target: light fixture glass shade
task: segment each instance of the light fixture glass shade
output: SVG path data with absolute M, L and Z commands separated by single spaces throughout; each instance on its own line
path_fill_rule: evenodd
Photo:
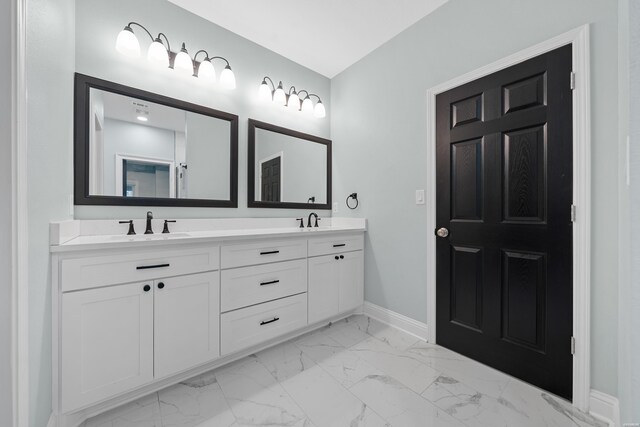
M 162 68 L 169 68 L 169 58 L 168 51 L 159 39 L 156 39 L 149 47 L 147 54 L 147 58 L 149 62 Z
M 273 99 L 273 94 L 270 87 L 268 85 L 266 81 L 264 79 L 259 88 L 259 98 L 260 100 L 265 102 L 272 101 Z
M 288 108 L 294 111 L 299 111 L 301 106 L 299 97 L 295 91 L 293 93 L 289 95 L 288 101 L 287 104 Z
M 314 116 L 318 118 L 324 118 L 326 115 L 326 111 L 324 106 L 322 102 L 319 100 L 315 106 L 314 109 Z
M 215 83 L 216 79 L 215 69 L 213 65 L 210 60 L 206 59 L 200 63 L 197 76 L 205 81 L 211 83 Z
M 235 76 L 229 65 L 227 65 L 221 74 L 220 79 L 220 83 L 223 88 L 231 90 L 236 88 L 236 83 Z
M 286 94 L 283 89 L 282 82 L 280 82 L 277 88 L 274 93 L 273 100 L 276 104 L 284 106 L 286 105 Z
M 313 113 L 314 109 L 313 103 L 311 99 L 308 97 L 307 97 L 303 100 L 302 104 L 301 111 L 305 113 Z
M 116 50 L 120 53 L 126 56 L 131 57 L 140 57 L 140 46 L 137 38 L 130 26 L 126 26 L 118 35 L 116 42 Z
M 177 54 L 174 61 L 174 69 L 184 75 L 193 76 L 194 72 L 193 62 L 186 49 L 183 42 L 182 49 Z

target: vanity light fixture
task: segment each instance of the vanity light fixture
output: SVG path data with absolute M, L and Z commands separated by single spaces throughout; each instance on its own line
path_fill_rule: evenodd
M 313 113 L 314 117 L 321 118 L 326 117 L 326 109 L 320 97 L 315 94 L 311 94 L 305 90 L 296 91 L 295 86 L 291 86 L 288 91 L 285 91 L 281 80 L 276 88 L 272 79 L 265 75 L 259 87 L 259 99 L 263 101 L 271 101 L 278 105 L 286 106 L 293 111 L 300 111 L 304 113 Z M 318 98 L 316 104 L 313 103 L 312 97 Z
M 165 33 L 160 33 L 154 38 L 150 32 L 142 25 L 136 22 L 129 22 L 118 35 L 116 42 L 116 50 L 123 55 L 130 57 L 140 57 L 140 44 L 131 26 L 137 26 L 149 35 L 151 42 L 147 54 L 147 58 L 149 62 L 159 67 L 173 69 L 186 76 L 198 77 L 209 83 L 216 83 L 215 69 L 212 63 L 214 59 L 223 60 L 226 64 L 220 75 L 220 85 L 226 89 L 236 89 L 235 77 L 228 60 L 220 56 L 210 57 L 207 51 L 200 50 L 191 58 L 184 42 L 179 52 L 175 53 L 171 51 L 170 43 Z M 205 53 L 205 58 L 199 62 L 196 57 L 201 53 Z

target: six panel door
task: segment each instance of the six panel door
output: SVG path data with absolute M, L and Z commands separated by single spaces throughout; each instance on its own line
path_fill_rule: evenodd
M 436 214 L 438 227 L 450 231 L 437 238 L 436 333 L 437 343 L 569 399 L 572 394 L 572 359 L 571 350 L 572 320 L 572 95 L 570 84 L 572 57 L 571 46 L 566 46 L 443 93 L 437 96 L 437 167 Z

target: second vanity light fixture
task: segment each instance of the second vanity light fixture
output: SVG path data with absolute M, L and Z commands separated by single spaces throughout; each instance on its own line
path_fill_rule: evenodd
M 129 22 L 118 35 L 116 43 L 116 50 L 125 56 L 140 57 L 140 46 L 138 40 L 133 31 L 132 25 L 139 27 L 147 33 L 152 41 L 147 52 L 147 58 L 149 62 L 159 67 L 172 69 L 184 75 L 197 77 L 207 82 L 216 83 L 216 73 L 212 61 L 218 58 L 227 64 L 220 75 L 220 85 L 226 89 L 235 89 L 236 85 L 235 76 L 227 59 L 217 56 L 210 57 L 208 51 L 200 50 L 191 58 L 183 42 L 180 51 L 176 53 L 172 52 L 169 41 L 164 33 L 159 33 L 156 38 L 142 25 L 136 22 Z M 199 62 L 197 58 L 201 53 L 206 56 Z
M 262 101 L 273 101 L 275 104 L 288 107 L 294 111 L 301 111 L 304 113 L 313 113 L 315 117 L 322 118 L 326 116 L 326 110 L 319 96 L 315 94 L 311 94 L 305 90 L 296 91 L 295 86 L 291 86 L 286 93 L 281 80 L 276 88 L 272 79 L 265 75 L 259 88 L 259 96 Z M 318 98 L 314 107 L 312 97 Z M 267 83 L 267 80 L 271 84 L 271 88 Z

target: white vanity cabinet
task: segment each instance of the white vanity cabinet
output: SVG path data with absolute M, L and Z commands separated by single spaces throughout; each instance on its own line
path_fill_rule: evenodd
M 362 235 L 334 238 L 322 238 L 309 241 L 309 254 L 327 254 L 316 256 L 310 256 L 308 260 L 308 322 L 312 323 L 325 320 L 363 305 L 364 276 L 363 271 L 363 249 L 364 243 Z M 345 253 L 344 249 L 351 250 Z
M 148 243 L 120 244 L 114 235 L 101 238 L 100 242 L 86 249 L 80 244 L 52 247 L 53 307 L 53 379 L 54 409 L 61 427 L 74 426 L 87 417 L 239 358 L 284 339 L 290 338 L 357 311 L 363 305 L 363 230 L 324 232 L 296 229 L 275 236 L 244 233 L 236 237 L 225 235 L 176 242 L 157 236 Z

